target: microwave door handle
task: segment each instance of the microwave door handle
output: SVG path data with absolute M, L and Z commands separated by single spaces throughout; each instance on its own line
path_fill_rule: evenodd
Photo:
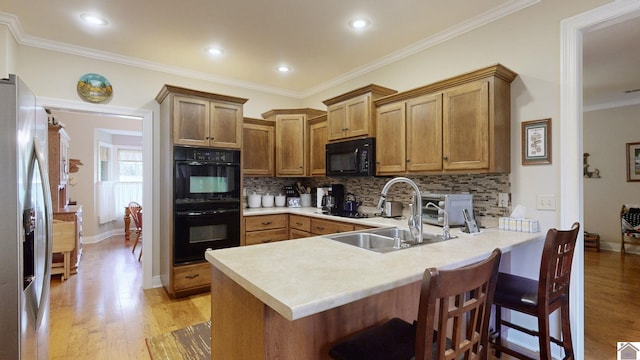
M 359 163 L 358 165 L 359 160 L 358 153 L 359 153 L 359 149 L 357 147 L 354 151 L 354 163 L 355 171 L 357 174 L 359 167 Z

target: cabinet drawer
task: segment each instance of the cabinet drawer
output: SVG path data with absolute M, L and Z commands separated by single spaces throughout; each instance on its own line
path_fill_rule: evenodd
M 211 281 L 211 266 L 207 261 L 202 263 L 174 267 L 174 291 L 178 291 L 209 285 Z
M 328 220 L 318 219 L 313 218 L 311 221 L 311 232 L 318 235 L 338 233 L 340 232 L 353 231 L 354 229 L 354 225 L 350 223 L 337 222 Z
M 249 232 L 252 231 L 274 229 L 283 228 L 287 228 L 287 214 L 279 214 L 277 215 L 269 215 L 251 216 L 245 217 L 245 231 Z
M 307 231 L 303 231 L 298 229 L 294 229 L 292 228 L 290 229 L 289 230 L 289 239 L 296 239 L 309 237 L 313 236 L 313 234 Z
M 289 228 L 291 229 L 295 229 L 307 232 L 310 232 L 311 225 L 311 221 L 310 217 L 298 215 L 289 215 Z
M 265 230 L 261 231 L 245 232 L 245 244 L 249 245 L 279 241 L 288 239 L 288 228 L 283 228 L 281 229 Z

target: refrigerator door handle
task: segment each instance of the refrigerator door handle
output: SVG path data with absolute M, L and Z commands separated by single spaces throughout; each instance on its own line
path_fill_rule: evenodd
M 40 279 L 43 283 L 35 289 L 42 288 L 42 293 L 35 297 L 40 301 L 35 305 L 37 306 L 36 317 L 36 329 L 39 328 L 47 309 L 47 303 L 49 299 L 50 280 L 51 276 L 52 258 L 53 213 L 51 195 L 48 176 L 47 160 L 44 154 L 41 143 L 38 138 L 34 138 L 33 154 L 32 158 L 37 164 L 40 176 L 40 183 L 42 187 L 44 202 L 44 218 L 45 224 L 44 228 L 45 234 L 45 250 L 44 259 L 39 260 L 44 262 L 44 273 L 42 278 Z

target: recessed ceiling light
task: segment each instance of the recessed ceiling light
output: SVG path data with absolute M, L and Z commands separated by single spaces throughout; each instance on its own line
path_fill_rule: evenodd
M 370 25 L 370 21 L 366 19 L 362 18 L 357 18 L 359 19 L 355 19 L 349 22 L 349 26 L 352 28 L 357 29 L 362 29 L 367 27 Z
M 217 47 L 210 47 L 206 49 L 207 53 L 211 55 L 217 56 L 222 55 L 224 51 L 221 48 Z
M 277 71 L 281 73 L 287 73 L 291 71 L 291 67 L 287 65 L 280 65 L 277 67 Z
M 99 25 L 103 26 L 108 24 L 108 21 L 104 18 L 96 15 L 88 14 L 85 13 L 80 15 L 81 19 L 86 22 L 95 25 Z

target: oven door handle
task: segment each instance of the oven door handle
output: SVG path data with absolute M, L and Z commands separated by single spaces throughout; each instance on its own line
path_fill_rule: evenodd
M 176 212 L 177 217 L 178 216 L 193 216 L 210 215 L 223 214 L 232 213 L 236 213 L 240 211 L 237 209 L 221 209 L 219 210 L 214 210 L 192 211 L 184 211 Z

